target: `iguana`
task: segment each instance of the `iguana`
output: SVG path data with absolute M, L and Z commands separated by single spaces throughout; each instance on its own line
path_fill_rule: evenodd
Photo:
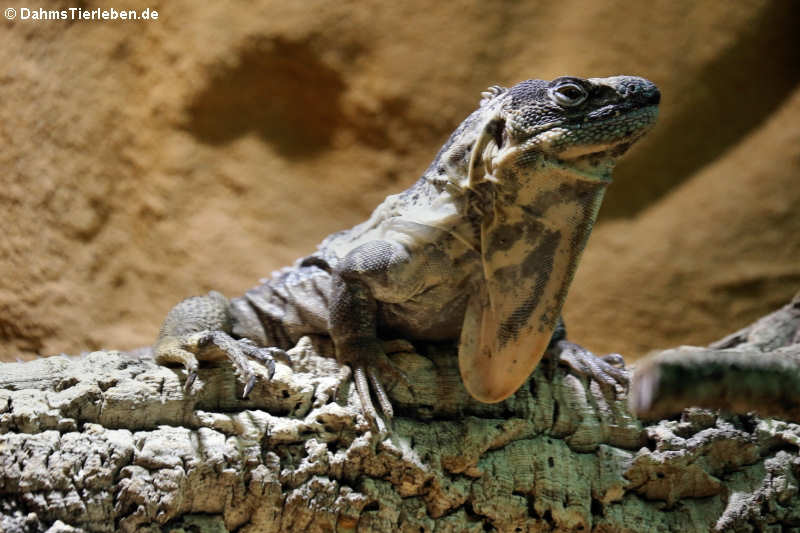
M 304 334 L 330 335 L 339 362 L 350 367 L 364 415 L 373 424 L 384 425 L 370 397 L 373 392 L 387 420 L 394 414 L 382 381 L 398 377 L 379 340 L 397 337 L 422 341 L 457 340 L 460 372 L 467 391 L 481 402 L 499 402 L 514 393 L 527 379 L 547 349 L 575 369 L 609 385 L 627 379 L 616 365 L 622 357 L 599 358 L 567 340 L 560 313 L 580 256 L 591 231 L 616 160 L 655 124 L 660 96 L 656 85 L 640 77 L 619 76 L 604 78 L 560 77 L 551 81 L 526 80 L 510 88 L 493 86 L 483 93 L 480 106 L 459 125 L 418 181 L 406 191 L 387 197 L 366 222 L 326 237 L 315 252 L 231 301 L 216 292 L 183 300 L 168 313 L 153 351 L 160 364 L 180 363 L 188 372 L 187 389 L 196 377 L 198 359 L 230 358 L 247 395 L 256 379 L 247 359 L 261 360 L 273 371 L 275 350 L 288 349 Z

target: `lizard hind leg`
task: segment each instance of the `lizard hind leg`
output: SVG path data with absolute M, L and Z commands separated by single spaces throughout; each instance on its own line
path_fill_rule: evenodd
M 257 378 L 249 363 L 250 357 L 267 365 L 269 378 L 274 374 L 275 366 L 271 349 L 258 347 L 250 339 L 235 339 L 231 336 L 232 324 L 229 301 L 221 294 L 212 290 L 208 295 L 189 298 L 176 305 L 168 314 L 162 326 L 154 348 L 154 359 L 159 365 L 178 364 L 187 370 L 186 390 L 190 389 L 197 376 L 198 360 L 207 361 L 229 358 L 235 369 L 238 378 L 244 385 L 243 397 L 247 396 L 252 389 Z

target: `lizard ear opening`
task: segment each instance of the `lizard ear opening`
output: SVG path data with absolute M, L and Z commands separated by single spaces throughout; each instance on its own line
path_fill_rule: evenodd
M 486 157 L 492 158 L 504 146 L 505 118 L 495 116 L 487 122 L 473 146 L 469 160 L 468 175 L 468 186 L 471 187 L 482 181 L 495 181 L 492 171 L 491 160 L 486 160 Z M 494 142 L 494 150 L 490 149 L 489 144 Z

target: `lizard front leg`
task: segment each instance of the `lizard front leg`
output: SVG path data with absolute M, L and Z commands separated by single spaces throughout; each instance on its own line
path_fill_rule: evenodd
M 276 370 L 271 348 L 260 348 L 250 339 L 236 339 L 231 336 L 233 321 L 229 301 L 220 293 L 211 290 L 208 295 L 192 297 L 182 301 L 172 308 L 165 319 L 154 347 L 154 359 L 159 364 L 181 364 L 188 372 L 185 388 L 189 390 L 197 375 L 198 358 L 205 361 L 227 358 L 233 363 L 239 379 L 244 385 L 243 397 L 247 396 L 255 383 L 256 375 L 252 370 L 248 359 L 252 358 L 266 364 L 270 379 Z
M 371 399 L 370 388 L 375 394 L 384 416 L 389 420 L 393 417 L 393 409 L 378 372 L 385 373 L 401 374 L 390 362 L 377 335 L 378 321 L 378 303 L 374 293 L 391 286 L 392 297 L 400 299 L 408 286 L 403 281 L 409 271 L 411 256 L 402 245 L 385 241 L 371 241 L 351 251 L 332 273 L 331 297 L 329 315 L 329 331 L 334 342 L 337 360 L 351 368 L 354 381 L 364 414 L 370 423 L 378 428 L 380 432 L 385 432 L 386 428 Z

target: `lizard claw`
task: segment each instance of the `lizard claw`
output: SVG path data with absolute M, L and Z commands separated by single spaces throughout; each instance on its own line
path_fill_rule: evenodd
M 353 368 L 353 378 L 362 408 L 362 412 L 369 423 L 373 428 L 377 429 L 378 433 L 382 435 L 387 433 L 387 427 L 386 423 L 378 413 L 372 401 L 367 376 L 374 386 L 377 382 L 376 393 L 378 396 L 380 404 L 385 416 L 390 420 L 393 415 L 393 410 L 386 394 L 377 378 L 372 370 L 368 370 L 362 365 L 358 365 Z
M 190 392 L 191 388 L 195 381 L 197 377 L 197 369 L 188 371 L 186 380 L 184 385 L 184 389 L 187 393 Z
M 289 357 L 285 351 L 276 347 L 260 347 L 249 339 L 238 339 L 239 349 L 248 357 L 258 361 L 266 366 L 268 375 L 268 380 L 272 379 L 276 371 L 275 356 L 281 357 L 288 361 Z
M 246 399 L 253 389 L 258 379 L 258 374 L 254 373 L 251 367 L 250 359 L 260 362 L 266 367 L 267 373 L 267 380 L 271 380 L 275 374 L 276 368 L 273 353 L 281 353 L 286 355 L 284 351 L 278 348 L 268 347 L 259 347 L 256 343 L 249 339 L 244 338 L 235 340 L 231 339 L 233 345 L 228 344 L 226 339 L 226 345 L 224 351 L 237 369 L 237 374 L 240 381 L 244 383 L 242 399 Z
M 199 363 L 196 355 L 204 344 L 204 332 L 199 332 L 181 336 L 168 336 L 159 340 L 154 348 L 154 359 L 157 364 L 164 365 L 180 365 L 186 370 L 186 379 L 183 386 L 184 390 L 189 393 L 198 375 L 198 369 Z
M 289 355 L 282 349 L 275 347 L 267 347 L 265 348 L 258 348 L 252 352 L 247 353 L 249 356 L 259 361 L 266 366 L 269 380 L 273 378 L 276 371 L 276 365 L 275 361 L 276 357 L 281 357 L 286 361 L 290 361 Z
M 557 342 L 553 350 L 554 354 L 558 357 L 558 361 L 567 365 L 578 375 L 595 379 L 603 388 L 615 391 L 617 384 L 627 388 L 630 378 L 628 373 L 624 366 L 624 360 L 620 354 L 609 354 L 605 356 L 599 357 L 581 346 L 566 340 L 562 340 Z
M 254 385 L 256 381 L 256 375 L 252 375 L 248 380 L 244 387 L 243 393 L 242 395 L 242 399 L 246 399 L 249 394 L 253 388 Z M 273 368 L 273 372 L 274 374 L 274 370 Z

